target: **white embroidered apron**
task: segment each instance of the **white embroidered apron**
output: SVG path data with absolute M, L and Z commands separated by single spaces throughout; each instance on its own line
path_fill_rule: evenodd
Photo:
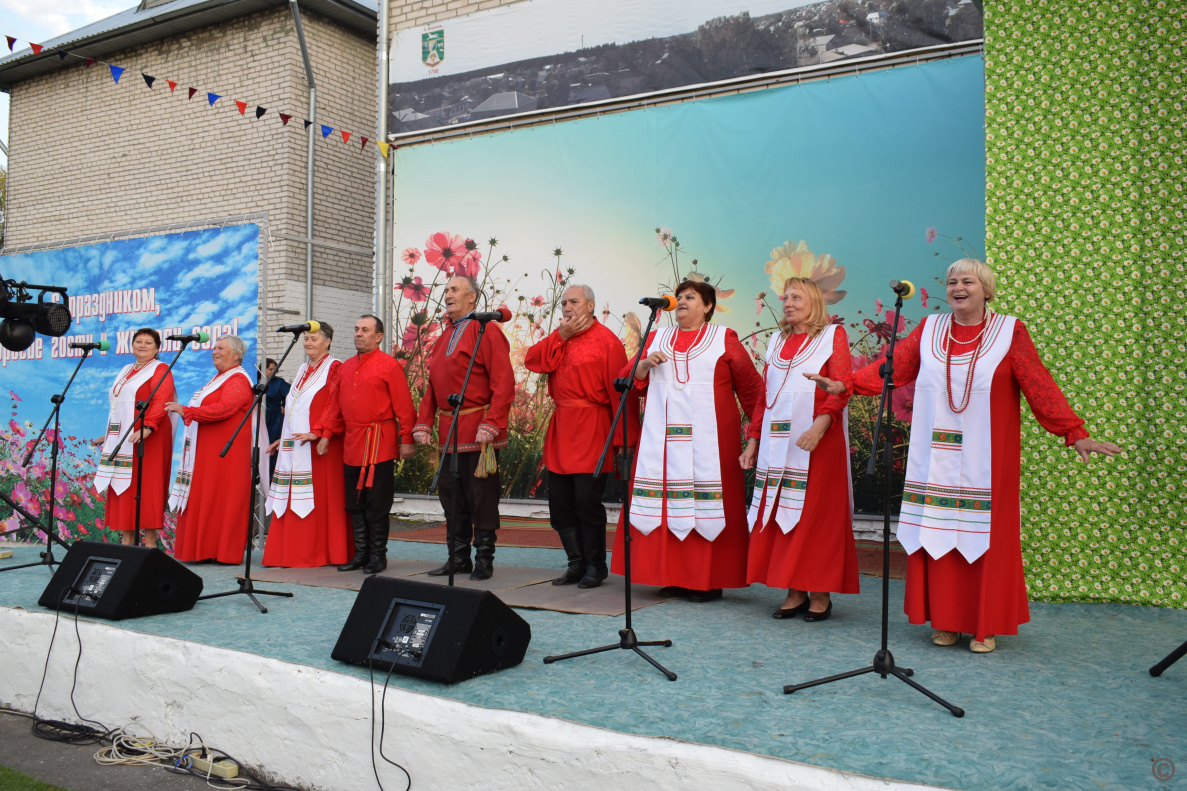
M 674 353 L 673 345 L 679 331 L 676 327 L 658 330 L 647 352 L 662 351 L 670 358 L 664 364 L 651 368 L 630 512 L 631 525 L 647 536 L 663 522 L 666 502 L 666 528 L 682 541 L 694 530 L 711 542 L 725 529 L 725 519 L 715 403 L 714 376 L 717 363 L 725 351 L 726 328 L 706 324 L 698 341 L 685 353 Z
M 168 508 L 179 514 L 183 512 L 188 504 L 195 462 L 199 423 L 195 420 L 185 427 L 182 457 L 175 480 L 171 489 Z M 216 391 L 234 376 L 241 375 L 251 383 L 247 373 L 242 366 L 237 366 L 218 375 L 193 395 L 188 405 L 190 407 L 200 407 L 207 396 Z M 255 410 L 252 410 L 251 430 L 257 433 L 257 439 L 264 426 L 264 420 L 257 424 Z M 261 452 L 260 459 L 260 466 L 263 471 L 261 480 L 267 480 L 267 455 Z M 266 434 L 260 448 L 266 447 Z
M 264 512 L 283 516 L 291 502 L 292 512 L 303 518 L 314 510 L 315 498 L 312 477 L 312 455 L 313 443 L 300 443 L 294 439 L 294 435 L 310 432 L 310 411 L 313 399 L 328 381 L 329 370 L 336 360 L 327 354 L 309 379 L 302 384 L 292 386 L 286 399 L 285 412 L 277 459 Z M 300 383 L 308 368 L 308 361 L 299 368 L 294 382 Z
M 96 490 L 101 494 L 109 487 L 117 494 L 123 494 L 131 485 L 135 444 L 126 440 L 113 461 L 107 461 L 126 429 L 134 422 L 136 415 L 136 395 L 140 386 L 151 379 L 161 362 L 152 360 L 133 373 L 133 364 L 126 365 L 117 377 L 109 393 L 109 413 L 107 421 L 107 432 L 94 482 Z M 170 422 L 171 430 L 176 422 Z
M 809 339 L 790 360 L 783 360 L 780 354 L 786 340 L 780 332 L 772 336 L 767 351 L 766 404 L 772 404 L 766 410 L 762 429 L 754 487 L 748 519 L 751 532 L 764 527 L 769 520 L 770 509 L 775 508 L 776 523 L 785 535 L 799 523 L 803 509 L 812 454 L 797 446 L 796 440 L 812 426 L 817 386 L 814 382 L 804 377 L 804 373 L 819 373 L 832 355 L 836 325 L 828 325 L 815 337 Z M 841 418 L 847 442 L 847 408 Z
M 920 368 L 915 387 L 912 425 L 901 514 L 896 537 L 910 555 L 922 546 L 932 558 L 939 558 L 956 547 L 968 562 L 976 561 L 989 547 L 991 514 L 992 440 L 990 393 L 994 372 L 1010 349 L 1016 319 L 990 312 L 977 353 L 975 372 L 966 409 L 958 414 L 950 408 L 948 398 L 945 343 L 953 321 L 950 313 L 927 319 L 920 342 Z M 953 403 L 961 403 L 973 354 L 967 353 L 951 358 L 951 386 Z

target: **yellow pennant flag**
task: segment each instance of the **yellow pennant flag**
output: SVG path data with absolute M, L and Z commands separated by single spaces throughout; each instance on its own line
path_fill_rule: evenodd
M 390 144 L 381 141 L 377 141 L 377 145 L 379 148 L 383 157 L 387 159 L 390 147 Z

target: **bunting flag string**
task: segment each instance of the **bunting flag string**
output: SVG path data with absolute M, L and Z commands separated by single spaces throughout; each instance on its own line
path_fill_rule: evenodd
M 84 61 L 86 68 L 98 63 L 108 66 L 113 82 L 118 85 L 126 67 L 104 62 L 96 58 L 84 56 L 56 47 L 54 51 L 63 62 L 68 56 Z M 350 145 L 350 140 L 354 133 L 327 124 L 319 124 L 322 139 L 328 141 L 329 136 L 336 131 L 340 134 L 343 144 Z M 386 142 L 359 135 L 359 150 L 364 151 L 368 142 L 373 140 L 381 156 L 386 159 L 394 146 Z M 238 115 L 246 117 L 248 102 L 239 100 L 233 100 Z M 208 106 L 212 108 L 225 95 L 207 91 Z M 146 87 L 152 90 L 157 77 L 140 72 Z M 291 119 L 297 116 L 276 111 L 282 125 L 287 127 Z M 255 109 L 255 119 L 262 120 L 269 108 L 257 105 Z M 15 52 L 15 45 L 21 40 L 9 35 L 5 35 L 9 50 Z M 44 49 L 44 45 L 28 42 L 34 55 L 40 55 Z M 187 101 L 192 99 L 201 90 L 195 87 L 187 87 Z M 180 82 L 165 78 L 172 95 Z M 304 130 L 308 130 L 315 124 L 311 120 L 303 119 Z

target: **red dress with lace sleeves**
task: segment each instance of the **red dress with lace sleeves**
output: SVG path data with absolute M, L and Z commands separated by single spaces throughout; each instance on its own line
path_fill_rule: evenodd
M 158 530 L 162 528 L 167 505 L 173 445 L 173 427 L 164 409 L 166 403 L 175 399 L 173 380 L 166 365 L 161 365 L 150 379 L 137 389 L 136 400 L 141 401 L 147 399 L 159 382 L 166 379 L 153 397 L 145 416 L 145 426 L 153 430 L 144 442 L 143 475 L 141 498 L 140 530 Z M 137 475 L 141 475 L 140 460 L 134 455 L 133 476 L 129 488 L 122 494 L 117 494 L 111 486 L 107 488 L 104 515 L 105 524 L 111 529 L 123 531 L 135 530 Z

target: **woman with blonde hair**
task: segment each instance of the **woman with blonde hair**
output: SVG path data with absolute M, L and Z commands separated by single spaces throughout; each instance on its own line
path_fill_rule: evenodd
M 824 375 L 831 379 L 842 379 L 850 373 L 850 351 L 844 327 L 831 322 L 821 288 L 808 278 L 792 277 L 784 283 L 782 331 L 770 337 L 763 376 L 765 397 L 758 399 L 740 464 L 744 470 L 758 464 L 749 513 L 750 537 L 747 567 L 747 582 L 788 589 L 784 604 L 771 614 L 778 620 L 802 614 L 806 622 L 827 620 L 832 614 L 831 593 L 859 593 L 856 548 L 852 530 L 851 483 L 847 437 L 847 393 L 825 395 L 804 374 Z
M 916 383 L 903 503 L 896 536 L 909 554 L 904 609 L 913 624 L 932 622 L 934 645 L 956 645 L 962 633 L 972 635 L 971 650 L 978 654 L 995 650 L 995 635 L 1013 635 L 1029 617 L 1020 535 L 1020 391 L 1042 428 L 1066 440 L 1086 463 L 1094 452 L 1110 456 L 1122 450 L 1115 444 L 1093 441 L 1040 358 L 1022 321 L 987 310 L 996 293 L 995 276 L 985 263 L 964 258 L 949 266 L 944 279 L 951 313 L 929 316 L 896 347 L 895 387 Z M 882 382 L 877 361 L 845 378 L 804 374 L 830 393 L 879 394 Z

